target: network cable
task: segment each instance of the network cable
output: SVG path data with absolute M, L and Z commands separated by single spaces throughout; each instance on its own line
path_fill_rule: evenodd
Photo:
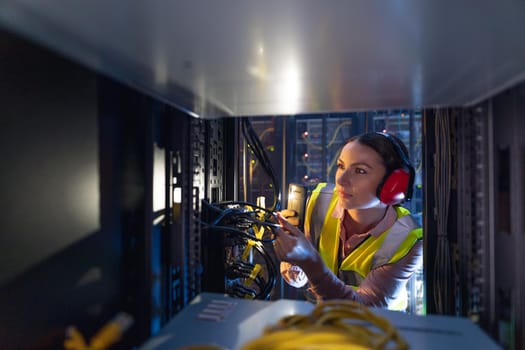
M 283 317 L 278 323 L 266 328 L 262 336 L 250 341 L 242 346 L 241 350 L 273 350 L 316 349 L 320 350 L 347 349 L 378 349 L 403 350 L 408 349 L 408 343 L 402 338 L 397 330 L 387 319 L 377 315 L 365 306 L 354 301 L 344 300 L 333 300 L 320 303 L 307 315 L 292 315 Z
M 277 275 L 277 269 L 270 252 L 272 244 L 275 239 L 275 229 L 280 227 L 270 210 L 245 202 L 228 201 L 230 202 L 212 203 L 204 202 L 211 217 L 207 222 L 202 222 L 202 229 L 225 236 L 223 249 L 228 252 L 224 262 L 226 281 L 225 285 L 226 293 L 232 296 L 255 299 L 268 299 L 276 283 Z
M 273 202 L 270 208 L 272 211 L 281 209 L 281 202 L 280 204 L 281 193 L 280 186 L 275 171 L 265 150 L 251 123 L 249 118 L 243 118 L 242 123 L 242 132 L 249 148 L 253 153 L 263 168 L 270 178 L 272 188 L 274 193 Z
M 434 187 L 436 204 L 435 207 L 435 213 L 437 224 L 437 243 L 433 275 L 434 281 L 434 301 L 438 312 L 442 314 L 448 313 L 450 300 L 449 291 L 449 285 L 451 270 L 451 262 L 449 242 L 447 230 L 448 216 L 448 212 L 450 200 L 451 158 L 449 114 L 448 110 L 443 111 L 437 110 L 436 113 L 435 142 L 436 142 Z

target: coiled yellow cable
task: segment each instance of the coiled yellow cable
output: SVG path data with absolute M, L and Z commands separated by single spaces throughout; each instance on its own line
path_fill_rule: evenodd
M 375 314 L 364 305 L 352 301 L 334 300 L 320 303 L 307 315 L 295 315 L 283 317 L 277 324 L 266 328 L 262 336 L 247 343 L 240 349 L 245 350 L 262 350 L 266 349 L 285 350 L 297 350 L 301 349 L 316 350 L 361 349 L 376 349 L 403 350 L 408 349 L 408 345 L 388 320 Z

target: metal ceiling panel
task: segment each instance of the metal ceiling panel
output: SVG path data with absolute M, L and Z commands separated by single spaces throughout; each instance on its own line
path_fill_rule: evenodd
M 525 0 L 438 1 L 302 0 L 179 0 L 175 1 L 155 0 L 89 0 L 3 0 L 0 4 L 0 25 L 33 40 L 78 62 L 202 118 L 372 110 L 377 109 L 463 106 L 475 103 L 525 79 Z

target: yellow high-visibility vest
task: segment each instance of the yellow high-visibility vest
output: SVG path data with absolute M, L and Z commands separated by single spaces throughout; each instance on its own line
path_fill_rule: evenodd
M 357 288 L 372 269 L 388 264 L 394 263 L 406 256 L 415 243 L 422 238 L 422 230 L 417 223 L 411 216 L 409 211 L 402 207 L 396 206 L 397 219 L 393 226 L 377 237 L 370 236 L 339 263 L 340 225 L 340 219 L 331 215 L 337 205 L 337 196 L 334 185 L 321 183 L 312 191 L 307 204 L 305 219 L 305 231 L 317 248 L 326 266 L 347 284 Z M 405 310 L 407 306 L 406 290 L 402 290 L 395 303 L 388 308 L 395 310 Z

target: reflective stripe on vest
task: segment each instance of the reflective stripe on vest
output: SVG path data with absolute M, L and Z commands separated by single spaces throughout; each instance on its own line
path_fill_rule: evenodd
M 328 212 L 332 213 L 334 208 L 335 208 L 337 196 L 334 195 L 335 185 L 324 183 L 319 183 L 311 193 L 308 198 L 306 206 L 304 230 L 305 228 L 305 233 L 311 240 L 311 241 L 321 254 L 323 250 L 320 249 L 320 239 L 322 230 L 333 231 L 331 230 L 338 231 L 338 220 L 332 221 L 331 219 L 331 215 L 327 215 Z M 335 265 L 327 263 L 334 259 L 322 255 L 323 260 L 333 272 L 336 265 L 337 267 L 337 253 L 335 256 Z
M 334 193 L 335 185 L 324 183 L 319 183 L 308 197 L 306 206 L 304 227 L 306 235 L 311 238 L 313 244 L 319 249 L 319 237 L 325 221 L 326 215 Z

